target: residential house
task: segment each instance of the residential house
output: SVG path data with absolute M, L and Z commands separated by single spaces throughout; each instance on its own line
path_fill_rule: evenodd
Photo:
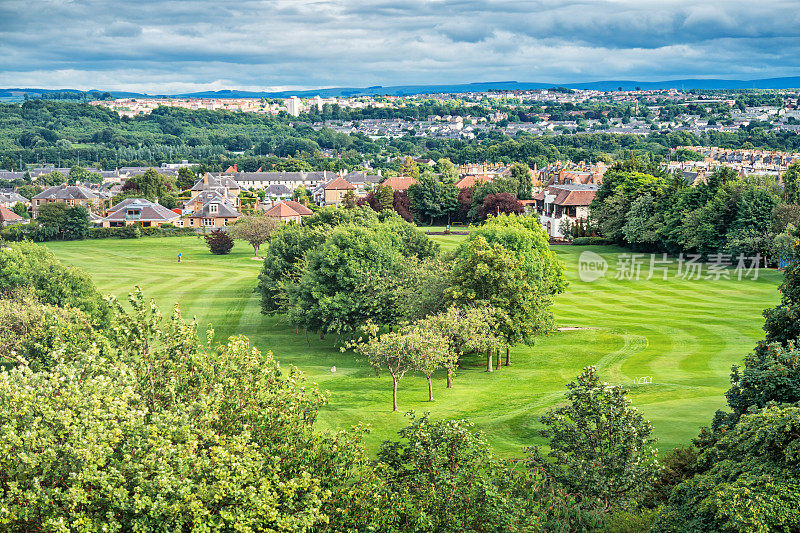
M 589 214 L 589 206 L 594 198 L 599 187 L 597 184 L 565 184 L 561 185 L 551 185 L 545 188 L 534 197 L 536 210 L 539 216 L 540 222 L 551 238 L 564 238 L 563 228 L 564 220 L 568 220 L 571 226 L 580 220 L 587 221 Z
M 0 191 L 0 207 L 13 208 L 17 203 L 21 203 L 27 207 L 31 205 L 29 201 L 26 198 L 12 190 L 6 190 L 4 191 Z
M 0 227 L 5 227 L 14 224 L 27 222 L 24 218 L 7 208 L 0 206 Z
M 188 202 L 196 202 L 197 208 L 191 210 L 189 215 L 185 217 L 183 227 L 224 227 L 236 221 L 242 215 L 237 210 L 234 204 L 230 203 L 226 198 L 216 191 L 205 191 Z
M 409 187 L 418 181 L 412 177 L 394 176 L 388 178 L 380 184 L 391 188 L 395 191 L 407 191 Z
M 138 223 L 143 227 L 156 227 L 166 223 L 176 223 L 180 217 L 177 213 L 157 203 L 141 198 L 129 198 L 110 208 L 107 216 L 102 219 L 102 227 L 122 227 Z
M 242 187 L 250 189 L 265 189 L 271 185 L 286 185 L 291 191 L 302 185 L 307 189 L 312 191 L 320 185 L 328 182 L 337 177 L 337 173 L 329 171 L 295 172 L 227 172 L 219 175 L 229 177 L 233 179 Z
M 195 183 L 191 189 L 191 199 L 193 200 L 203 192 L 216 192 L 236 208 L 240 208 L 239 195 L 241 191 L 241 187 L 239 183 L 231 177 L 225 176 L 214 177 L 209 173 L 207 173 Z
M 324 194 L 323 197 L 323 203 L 326 205 L 337 205 L 342 203 L 344 198 L 348 191 L 356 192 L 356 187 L 348 182 L 343 177 L 337 177 L 323 187 Z
M 296 223 L 300 223 L 303 217 L 312 215 L 314 212 L 298 202 L 289 200 L 285 200 L 270 206 L 263 206 L 265 216 L 276 218 L 283 222 L 287 222 L 291 221 Z
M 455 183 L 456 187 L 462 189 L 470 187 L 474 187 L 485 183 L 492 182 L 492 175 L 466 175 Z
M 85 207 L 91 211 L 98 209 L 102 203 L 101 197 L 95 192 L 85 187 L 62 184 L 62 185 L 50 187 L 32 198 L 33 212 L 34 219 L 37 212 L 40 207 L 49 203 L 64 203 L 70 207 L 78 205 Z
M 370 190 L 374 190 L 376 186 L 380 183 L 383 178 L 379 175 L 371 175 L 364 171 L 351 171 L 342 177 L 350 184 L 354 185 L 359 193 L 365 193 Z
M 281 184 L 273 184 L 268 186 L 264 189 L 266 198 L 275 199 L 273 198 L 281 199 L 290 198 L 292 195 L 292 190 L 285 185 Z

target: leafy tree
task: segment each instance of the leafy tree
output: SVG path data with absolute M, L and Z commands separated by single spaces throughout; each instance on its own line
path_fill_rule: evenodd
M 25 218 L 29 218 L 28 211 L 28 210 L 24 203 L 18 202 L 16 203 L 15 203 L 11 210 L 18 215 Z
M 445 185 L 438 181 L 433 176 L 425 175 L 408 188 L 408 193 L 411 203 L 411 208 L 420 220 L 429 219 L 432 226 L 435 219 L 452 216 L 456 211 L 458 205 L 457 201 L 459 190 L 453 185 Z
M 439 180 L 444 184 L 455 184 L 458 179 L 458 174 L 457 170 L 451 161 L 446 158 L 441 158 L 437 160 L 435 168 L 436 171 L 439 175 Z
M 279 367 L 270 353 L 262 354 L 243 337 L 232 337 L 222 346 L 200 346 L 196 340 L 195 325 L 184 323 L 177 308 L 167 320 L 152 303 L 148 306 L 139 295 L 132 296 L 130 313 L 117 305 L 111 335 L 118 358 L 104 357 L 91 348 L 72 363 L 63 361 L 47 373 L 16 369 L 0 375 L 0 447 L 7 452 L 0 459 L 0 505 L 4 510 L 0 523 L 8 531 L 64 529 L 64 524 L 89 530 L 152 531 L 156 529 L 226 531 L 308 530 L 327 523 L 325 509 L 335 492 L 342 490 L 364 462 L 357 434 L 321 434 L 313 429 L 317 412 L 326 398 L 295 369 Z
M 351 209 L 357 207 L 357 199 L 354 192 L 352 190 L 348 190 L 344 195 L 342 199 L 342 205 L 346 208 Z
M 66 221 L 69 208 L 65 203 L 59 202 L 52 202 L 40 206 L 36 212 L 36 220 L 39 225 L 51 229 L 57 235 L 63 235 L 64 226 Z
M 276 219 L 262 215 L 248 215 L 240 218 L 236 222 L 230 229 L 230 236 L 234 239 L 238 239 L 248 242 L 254 249 L 254 256 L 258 257 L 259 247 L 268 240 L 277 230 L 280 223 Z
M 546 428 L 540 432 L 547 439 L 550 450 L 545 458 L 540 447 L 530 448 L 529 453 L 531 466 L 541 469 L 571 492 L 579 493 L 585 500 L 598 504 L 607 510 L 621 507 L 639 497 L 647 486 L 655 480 L 660 468 L 653 445 L 656 440 L 651 437 L 652 427 L 636 408 L 631 407 L 626 390 L 620 386 L 612 386 L 600 380 L 594 367 L 589 366 L 572 382 L 568 384 L 567 404 L 550 410 L 539 419 Z
M 471 230 L 468 239 L 472 240 L 480 236 L 484 238 L 489 243 L 496 243 L 513 252 L 521 261 L 526 271 L 527 278 L 531 284 L 542 288 L 545 293 L 556 294 L 563 292 L 566 287 L 565 267 L 554 251 L 550 249 L 548 235 L 535 217 L 508 215 L 501 215 L 487 220 L 484 224 Z
M 479 216 L 484 219 L 490 216 L 498 216 L 501 214 L 515 214 L 519 215 L 524 213 L 524 207 L 522 203 L 517 200 L 514 196 L 509 193 L 489 194 L 484 200 L 483 204 L 479 207 L 478 212 Z
M 528 200 L 532 198 L 532 190 L 533 184 L 530 169 L 527 164 L 517 162 L 512 165 L 510 169 L 510 180 L 516 183 L 517 187 L 515 197 L 520 200 Z
M 75 206 L 66 210 L 62 227 L 63 233 L 65 239 L 77 240 L 84 239 L 88 234 L 90 226 L 90 221 L 89 212 L 84 206 Z
M 403 162 L 400 167 L 400 175 L 406 177 L 419 178 L 420 174 L 419 167 L 417 163 L 408 155 Z
M 90 316 L 94 325 L 103 326 L 108 319 L 108 307 L 87 274 L 78 269 L 62 265 L 51 251 L 45 247 L 28 242 L 19 242 L 0 248 L 0 295 L 10 296 L 20 291 L 28 293 L 41 303 L 66 308 L 76 308 Z
M 542 288 L 533 286 L 528 280 L 528 273 L 516 255 L 499 244 L 491 244 L 481 235 L 470 240 L 460 251 L 455 261 L 450 278 L 451 286 L 446 290 L 453 303 L 466 307 L 486 305 L 501 310 L 505 319 L 500 322 L 500 328 L 509 343 L 532 342 L 534 335 L 546 332 L 552 328 L 552 314 L 549 310 L 549 298 Z
M 391 518 L 381 530 L 394 529 L 392 524 L 402 524 L 401 529 L 409 531 L 439 531 L 443 532 L 472 531 L 498 532 L 505 531 L 534 531 L 542 528 L 542 505 L 531 496 L 529 480 L 524 476 L 513 471 L 492 455 L 490 448 L 483 435 L 472 431 L 472 424 L 465 420 L 445 421 L 431 421 L 427 415 L 413 418 L 411 425 L 399 431 L 401 441 L 385 441 L 378 453 L 377 469 L 385 475 L 386 490 L 390 495 L 389 501 L 396 502 L 387 513 Z
M 644 194 L 632 202 L 628 211 L 625 215 L 625 220 L 624 225 L 621 230 L 622 236 L 627 243 L 643 247 L 648 247 L 657 241 L 656 227 L 651 223 L 656 211 L 655 200 L 651 194 Z
M 55 366 L 58 360 L 72 360 L 98 346 L 105 347 L 105 343 L 95 335 L 88 317 L 80 310 L 73 308 L 63 308 L 39 303 L 35 298 L 17 290 L 11 299 L 0 299 L 0 360 L 26 366 L 34 371 L 47 370 Z
M 487 307 L 463 308 L 452 306 L 445 311 L 425 318 L 417 322 L 417 327 L 434 332 L 446 342 L 445 353 L 442 364 L 447 372 L 447 388 L 452 388 L 453 384 L 452 379 L 463 355 L 467 353 L 488 353 L 487 370 L 491 365 L 491 354 L 503 345 L 503 341 L 498 337 L 497 330 L 498 318 L 502 316 L 498 311 Z
M 433 373 L 449 364 L 447 356 L 447 341 L 435 331 L 421 326 L 412 325 L 403 329 L 402 333 L 405 337 L 405 345 L 410 357 L 414 370 L 423 374 L 427 378 L 429 397 L 429 401 L 433 402 L 433 392 L 432 379 Z
M 394 191 L 390 187 L 381 184 L 377 186 L 374 195 L 377 203 L 378 211 L 390 210 L 393 209 L 394 199 Z
M 129 190 L 137 191 L 137 196 L 142 197 L 154 202 L 159 201 L 166 196 L 171 194 L 173 187 L 171 181 L 167 176 L 160 174 L 153 168 L 150 168 L 142 174 L 128 179 L 123 187 L 123 192 Z
M 235 243 L 233 239 L 228 233 L 221 229 L 215 229 L 204 236 L 207 245 L 212 254 L 221 255 L 229 254 Z
M 800 162 L 794 160 L 787 168 L 782 177 L 782 179 L 784 186 L 784 197 L 787 203 L 794 204 L 800 204 Z
M 176 184 L 179 191 L 183 191 L 191 189 L 194 185 L 198 178 L 194 172 L 191 167 L 182 167 L 178 169 Z
M 770 406 L 758 412 L 744 415 L 738 423 L 727 431 L 711 446 L 702 450 L 697 460 L 697 474 L 675 487 L 666 506 L 651 530 L 658 533 L 687 531 L 712 532 L 792 531 L 800 528 L 800 508 L 797 496 L 800 492 L 800 470 L 796 456 L 800 423 L 800 408 L 794 406 L 786 407 Z
M 624 243 L 624 228 L 627 221 L 626 214 L 630 208 L 630 200 L 620 191 L 601 203 L 593 202 L 590 209 L 590 223 L 599 230 L 599 233 L 606 238 L 620 243 Z M 637 211 L 636 216 L 640 215 Z
M 256 290 L 261 294 L 262 302 L 262 313 L 273 314 L 286 311 L 286 302 L 285 287 L 290 284 L 298 282 L 301 271 L 300 264 L 306 252 L 324 242 L 325 238 L 324 228 L 318 229 L 310 228 L 306 225 L 284 224 L 276 232 L 268 242 L 264 255 L 264 262 Z
M 331 332 L 350 334 L 370 319 L 381 325 L 393 322 L 396 318 L 397 281 L 402 257 L 398 248 L 399 243 L 384 229 L 348 225 L 332 229 L 324 243 L 305 253 L 304 267 L 296 284 L 283 286 L 287 294 L 289 314 L 294 324 L 312 331 Z
M 392 401 L 392 411 L 398 411 L 397 396 L 398 383 L 406 373 L 415 369 L 414 352 L 417 348 L 414 344 L 420 340 L 415 336 L 410 336 L 400 332 L 389 332 L 377 336 L 377 327 L 373 326 L 370 337 L 366 341 L 356 345 L 356 350 L 361 354 L 367 357 L 370 365 L 379 373 L 384 370 L 388 372 L 392 379 L 393 384 Z
M 416 257 L 406 257 L 401 267 L 400 279 L 398 284 L 400 293 L 397 301 L 399 317 L 406 322 L 411 323 L 444 310 L 447 306 L 447 297 L 445 292 L 449 285 L 450 263 L 442 257 L 431 257 L 421 260 Z

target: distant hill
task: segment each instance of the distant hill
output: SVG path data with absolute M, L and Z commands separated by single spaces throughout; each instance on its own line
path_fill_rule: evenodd
M 115 98 L 165 96 L 203 98 L 284 98 L 294 95 L 300 97 L 310 97 L 318 95 L 322 97 L 344 97 L 365 95 L 411 95 L 436 93 L 482 92 L 543 89 L 559 86 L 573 89 L 616 90 L 621 87 L 623 90 L 646 89 L 779 89 L 800 88 L 800 77 L 781 77 L 755 80 L 700 79 L 694 78 L 650 82 L 646 81 L 612 80 L 577 83 L 553 83 L 508 81 L 431 85 L 372 86 L 364 88 L 350 87 L 324 88 L 306 90 L 263 92 L 245 91 L 232 89 L 173 94 L 150 95 L 142 93 L 110 91 Z M 53 92 L 65 92 L 88 93 L 93 91 L 82 91 L 71 89 L 8 88 L 0 90 L 0 97 L 21 97 L 26 93 L 30 98 Z

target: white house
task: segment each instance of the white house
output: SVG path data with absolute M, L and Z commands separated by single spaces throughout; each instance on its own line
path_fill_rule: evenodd
M 534 197 L 536 209 L 542 224 L 549 235 L 554 238 L 563 238 L 562 226 L 566 218 L 573 226 L 580 220 L 587 221 L 589 214 L 589 206 L 594 198 L 599 186 L 595 184 L 565 184 L 563 185 L 551 185 L 547 187 Z

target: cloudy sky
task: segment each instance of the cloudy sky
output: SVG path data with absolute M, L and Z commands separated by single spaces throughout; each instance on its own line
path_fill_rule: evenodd
M 796 0 L 562 0 L 204 0 L 116 2 L 109 0 L 0 0 L 0 87 L 27 87 L 129 90 L 162 93 L 231 88 L 258 90 L 270 89 L 505 81 L 577 82 L 611 79 L 659 80 L 682 77 L 712 77 L 746 79 L 800 75 L 800 1 Z

